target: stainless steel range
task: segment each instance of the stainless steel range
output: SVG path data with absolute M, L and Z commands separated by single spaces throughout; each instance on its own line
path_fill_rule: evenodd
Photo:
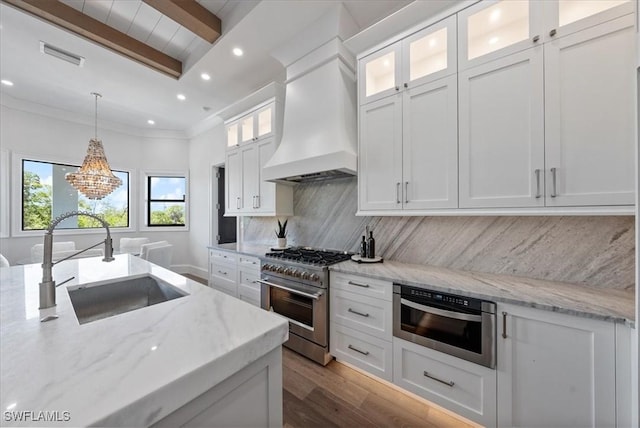
M 285 317 L 289 320 L 290 332 L 289 339 L 284 345 L 325 366 L 331 359 L 329 352 L 329 275 L 328 266 L 349 259 L 351 254 L 345 252 L 315 249 L 307 247 L 293 247 L 288 249 L 266 253 L 262 261 L 261 288 L 261 306 Z

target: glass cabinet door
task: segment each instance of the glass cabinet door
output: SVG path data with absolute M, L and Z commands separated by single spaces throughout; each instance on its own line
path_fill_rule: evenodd
M 631 0 L 557 0 L 552 2 L 544 2 L 545 12 L 545 37 L 549 40 L 563 36 L 633 12 L 635 3 Z
M 411 87 L 434 80 L 456 72 L 456 18 L 452 16 L 417 33 L 403 40 L 403 84 L 409 82 Z
M 244 144 L 244 142 L 252 141 L 254 138 L 254 119 L 252 115 L 241 120 L 241 140 Z
M 257 129 L 256 136 L 259 138 L 266 136 L 272 133 L 273 129 L 273 112 L 274 106 L 270 105 L 263 109 L 258 111 L 256 115 L 257 117 Z
M 483 1 L 464 11 L 459 14 L 460 36 L 459 68 L 463 69 L 525 49 L 541 42 L 542 2 L 523 0 L 502 0 L 500 1 Z
M 398 42 L 366 57 L 361 60 L 359 65 L 360 81 L 360 103 L 363 104 L 385 97 L 399 91 L 400 87 L 401 51 L 401 42 Z
M 238 130 L 239 132 L 239 128 L 238 123 L 233 123 L 235 124 L 228 125 L 227 128 L 227 147 L 231 147 L 236 146 L 238 145 L 239 135 Z

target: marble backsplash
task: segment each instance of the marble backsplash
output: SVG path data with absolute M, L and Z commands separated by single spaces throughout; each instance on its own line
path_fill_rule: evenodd
M 356 217 L 357 203 L 357 188 L 355 177 L 336 180 L 296 185 L 294 192 L 294 217 L 289 218 L 288 244 L 344 250 L 357 252 L 361 238 L 367 225 L 373 230 L 378 254 L 386 259 L 408 263 L 432 265 L 464 270 L 513 275 L 583 284 L 604 288 L 633 289 L 635 284 L 634 261 L 634 216 L 542 216 L 396 217 Z M 275 231 L 276 222 L 275 218 L 247 217 L 242 219 L 241 232 L 244 241 L 276 245 Z

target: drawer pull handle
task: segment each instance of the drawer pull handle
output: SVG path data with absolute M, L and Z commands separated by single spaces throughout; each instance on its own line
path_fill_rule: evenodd
M 369 351 L 363 351 L 358 349 L 354 347 L 350 344 L 349 343 L 348 348 L 361 354 L 366 356 L 369 355 Z
M 356 286 L 365 288 L 369 288 L 371 286 L 367 284 L 362 284 L 351 281 L 348 281 L 348 284 Z
M 224 272 L 220 270 L 218 270 L 218 273 L 225 275 L 227 275 L 227 272 Z
M 426 371 L 424 371 L 423 374 L 424 376 L 429 378 L 446 385 L 452 387 L 456 384 L 452 381 L 445 381 L 437 377 L 432 375 Z
M 348 312 L 364 317 L 368 317 L 371 316 L 367 313 L 363 313 L 356 311 L 351 308 L 348 308 Z
M 503 323 L 503 329 L 502 336 L 503 338 L 507 338 L 506 326 L 507 318 L 507 312 L 502 311 Z

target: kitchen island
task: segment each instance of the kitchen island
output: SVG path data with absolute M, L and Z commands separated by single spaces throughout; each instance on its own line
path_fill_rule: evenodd
M 281 344 L 288 339 L 288 323 L 279 317 L 133 256 L 119 254 L 113 262 L 105 263 L 99 257 L 64 261 L 54 267 L 53 274 L 58 284 L 67 279 L 72 279 L 56 289 L 57 307 L 39 311 L 38 288 L 43 269 L 36 264 L 0 269 L 0 403 L 3 411 L 2 426 L 173 426 L 189 423 L 207 425 L 257 424 L 263 426 L 282 426 L 282 388 Z M 84 284 L 142 275 L 150 275 L 179 289 L 185 296 L 114 316 L 79 324 L 68 291 Z M 40 322 L 41 317 L 54 313 L 59 317 L 49 322 Z

